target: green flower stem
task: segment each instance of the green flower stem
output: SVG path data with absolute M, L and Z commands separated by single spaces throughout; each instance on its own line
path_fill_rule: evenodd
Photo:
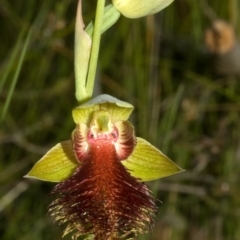
M 89 66 L 87 79 L 86 88 L 87 95 L 90 99 L 92 96 L 93 90 L 96 72 L 97 64 L 98 57 L 100 44 L 101 32 L 102 25 L 103 19 L 104 14 L 105 0 L 98 0 L 96 14 L 95 22 L 94 24 L 93 39 L 91 51 Z
M 17 64 L 16 70 L 13 77 L 7 97 L 6 101 L 4 104 L 4 105 L 0 118 L 0 126 L 4 120 L 6 114 L 10 104 L 10 102 L 12 98 L 14 90 L 16 86 L 23 63 L 26 53 L 28 45 L 29 45 L 30 39 L 32 35 L 33 28 L 31 28 L 28 33 L 26 39 L 24 43 L 21 51 L 19 60 Z M 22 32 L 19 37 L 18 41 L 21 41 L 22 36 L 23 32 Z M 16 51 L 17 51 L 19 47 L 19 43 L 17 43 L 16 47 Z M 13 54 L 13 57 L 15 57 L 15 49 Z

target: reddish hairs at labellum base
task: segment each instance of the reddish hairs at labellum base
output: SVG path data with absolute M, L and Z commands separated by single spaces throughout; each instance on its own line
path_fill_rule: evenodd
M 110 141 L 100 141 L 89 146 L 88 154 L 82 163 L 76 170 L 73 176 L 55 186 L 53 193 L 57 198 L 49 207 L 50 216 L 51 214 L 59 224 L 67 224 L 64 235 L 73 232 L 76 237 L 89 233 L 94 234 L 94 240 L 100 240 L 117 239 L 124 234 L 137 233 L 144 233 L 150 230 L 154 222 L 154 218 L 156 211 L 154 200 L 147 186 L 131 176 L 121 162 L 116 152 L 115 146 Z

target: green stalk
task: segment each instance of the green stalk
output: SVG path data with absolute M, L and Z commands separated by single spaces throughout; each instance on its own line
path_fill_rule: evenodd
M 17 55 L 19 52 L 19 50 L 21 47 L 22 40 L 24 35 L 25 29 L 22 29 L 22 30 L 19 36 L 17 42 L 16 40 L 16 45 L 14 47 L 12 52 L 8 63 L 5 70 L 2 78 L 0 82 L 0 91 L 2 91 L 4 85 L 9 75 L 14 64 L 14 62 L 16 59 Z
M 99 51 L 101 34 L 101 31 L 103 19 L 104 14 L 105 0 L 98 0 L 97 3 L 96 17 L 95 19 L 93 35 L 93 39 L 91 51 L 89 66 L 89 69 L 87 78 L 86 89 L 87 95 L 90 99 L 92 96 L 93 90 L 96 72 L 97 67 L 97 63 Z

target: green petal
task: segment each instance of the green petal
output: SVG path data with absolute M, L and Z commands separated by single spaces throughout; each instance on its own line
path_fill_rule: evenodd
M 160 11 L 166 7 L 174 1 L 172 0 L 124 0 L 112 0 L 113 4 L 119 12 L 128 18 L 139 18 L 145 16 L 154 14 Z
M 135 177 L 140 179 L 142 181 L 149 181 L 154 180 L 184 171 L 179 167 L 160 151 L 145 140 L 137 137 L 137 144 L 133 152 L 127 160 L 122 161 L 123 165 L 128 169 L 130 174 Z
M 77 161 L 73 151 L 72 144 L 70 140 L 59 143 L 48 151 L 33 167 L 31 170 L 25 177 L 29 178 L 33 178 L 45 181 L 55 182 L 59 182 L 71 176 L 79 164 Z
M 101 95 L 97 96 L 99 97 L 94 98 L 87 102 L 74 109 L 73 109 L 72 113 L 75 124 L 82 123 L 89 125 L 90 121 L 92 120 L 93 112 L 99 110 L 103 110 L 108 111 L 111 117 L 111 120 L 113 124 L 118 121 L 121 120 L 123 121 L 128 119 L 134 107 L 130 104 L 126 102 L 120 100 L 109 95 L 105 94 Z

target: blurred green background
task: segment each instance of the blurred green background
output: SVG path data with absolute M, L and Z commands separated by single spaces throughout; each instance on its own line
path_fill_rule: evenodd
M 132 20 L 123 17 L 109 30 L 103 34 L 97 75 L 96 94 L 104 92 L 131 103 L 136 107 L 131 120 L 136 127 L 137 135 L 146 139 L 158 147 L 187 172 L 156 181 L 149 184 L 159 200 L 159 212 L 153 233 L 138 239 L 165 240 L 238 240 L 240 235 L 240 107 L 240 79 L 236 76 L 217 77 L 213 72 L 213 68 L 204 47 L 204 30 L 211 24 L 200 1 L 190 0 L 175 0 L 171 6 L 154 16 Z M 50 191 L 55 184 L 25 179 L 23 177 L 48 149 L 61 141 L 69 139 L 74 126 L 70 111 L 78 105 L 75 96 L 73 58 L 74 25 L 77 0 L 53 1 L 24 0 L 26 1 L 0 0 L 0 111 L 1 115 L 0 138 L 0 240 L 54 240 L 61 239 L 62 228 L 52 223 L 47 213 L 47 207 L 51 201 Z M 210 0 L 211 7 L 221 19 L 228 21 L 234 26 L 237 36 L 240 37 L 240 4 L 238 0 Z M 86 24 L 93 18 L 97 0 L 83 0 L 84 19 Z

